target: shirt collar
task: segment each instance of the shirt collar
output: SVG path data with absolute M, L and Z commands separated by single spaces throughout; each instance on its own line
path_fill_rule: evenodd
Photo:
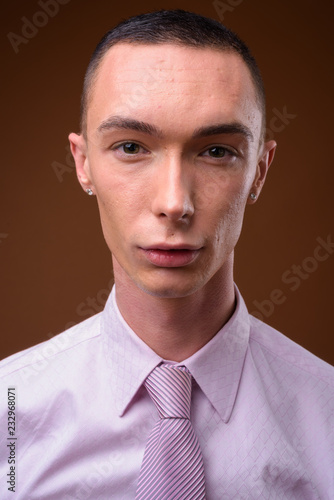
M 102 322 L 101 326 L 107 362 L 111 371 L 111 389 L 113 393 L 117 411 L 120 416 L 123 415 L 145 380 L 149 374 L 162 360 L 154 351 L 137 336 L 125 321 L 118 308 L 115 295 L 115 286 L 114 286 L 108 299 L 102 314 Z
M 233 314 L 229 320 L 209 342 L 193 355 L 182 363 L 189 369 L 197 383 L 226 424 L 229 420 L 233 409 L 237 394 L 249 341 L 250 327 L 248 310 L 242 297 L 237 287 L 235 285 L 236 303 L 236 308 Z
M 228 422 L 232 412 L 241 376 L 249 339 L 249 315 L 245 304 L 237 287 L 235 287 L 236 299 L 236 308 L 232 316 L 219 332 L 202 348 L 186 360 L 179 364 L 185 365 L 191 372 L 196 382 L 219 414 L 224 422 Z M 133 332 L 120 313 L 116 302 L 114 285 L 102 315 L 102 332 L 107 362 L 111 371 L 111 388 L 118 413 L 121 417 L 132 402 L 148 375 L 163 359 L 158 355 Z

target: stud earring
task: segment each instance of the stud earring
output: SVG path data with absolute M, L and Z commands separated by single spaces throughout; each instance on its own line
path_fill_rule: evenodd
M 91 196 L 92 195 L 94 194 L 92 190 L 89 188 L 87 189 L 86 190 L 87 194 Z
M 251 193 L 250 196 L 251 200 L 255 201 L 257 199 L 257 195 L 255 193 Z

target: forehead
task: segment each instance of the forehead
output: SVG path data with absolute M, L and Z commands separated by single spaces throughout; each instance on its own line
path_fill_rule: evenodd
M 261 112 L 257 103 L 255 88 L 248 68 L 240 56 L 234 52 L 202 48 L 195 48 L 170 44 L 152 45 L 130 44 L 120 43 L 112 47 L 104 57 L 97 72 L 88 108 L 87 119 L 88 130 L 94 131 L 102 121 L 112 114 L 134 117 L 147 121 L 162 121 L 168 128 L 168 116 L 173 115 L 173 129 L 179 125 L 184 129 L 190 122 L 196 127 L 195 121 L 206 122 L 243 120 L 253 129 L 261 126 L 257 122 L 261 121 Z

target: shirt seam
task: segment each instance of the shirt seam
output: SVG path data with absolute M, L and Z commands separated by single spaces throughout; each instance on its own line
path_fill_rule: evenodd
M 99 332 L 99 333 L 89 338 L 79 341 L 73 345 L 67 347 L 58 351 L 58 352 L 54 353 L 47 357 L 46 356 L 42 357 L 46 360 L 49 360 L 78 346 L 79 345 L 84 343 L 95 339 L 100 336 L 101 336 L 101 332 Z M 41 360 L 37 360 L 37 361 L 28 362 L 25 364 L 17 368 L 12 371 L 9 371 L 5 374 L 0 377 L 2 378 L 11 375 L 25 368 L 30 367 L 34 365 L 40 361 Z
M 309 375 L 313 376 L 325 383 L 327 386 L 332 387 L 332 383 L 331 385 L 326 378 L 324 378 L 320 375 L 312 372 L 308 370 L 304 367 L 296 364 L 285 358 L 277 354 L 270 349 L 260 341 L 250 336 L 250 340 L 251 340 L 258 344 L 275 358 L 281 360 L 282 360 L 291 366 L 292 366 L 301 370 Z M 310 351 L 305 350 L 308 352 Z

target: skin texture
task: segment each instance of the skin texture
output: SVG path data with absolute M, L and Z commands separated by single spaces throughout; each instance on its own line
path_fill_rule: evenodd
M 246 205 L 254 203 L 249 193 L 260 194 L 276 145 L 274 140 L 262 145 L 261 132 L 262 115 L 256 101 L 254 86 L 248 68 L 237 54 L 209 49 L 198 49 L 173 45 L 148 45 L 118 44 L 109 50 L 101 63 L 88 107 L 87 122 L 87 139 L 72 132 L 69 137 L 80 183 L 84 190 L 90 188 L 97 197 L 103 232 L 112 254 L 116 287 L 116 299 L 122 315 L 140 338 L 165 359 L 179 361 L 186 359 L 209 341 L 232 315 L 235 305 L 233 282 L 233 253 L 240 234 Z M 212 133 L 198 136 L 199 129 L 219 125 L 224 127 Z M 146 124 L 137 131 L 132 122 L 124 127 L 124 120 L 136 120 Z M 181 252 L 176 249 L 189 249 Z

